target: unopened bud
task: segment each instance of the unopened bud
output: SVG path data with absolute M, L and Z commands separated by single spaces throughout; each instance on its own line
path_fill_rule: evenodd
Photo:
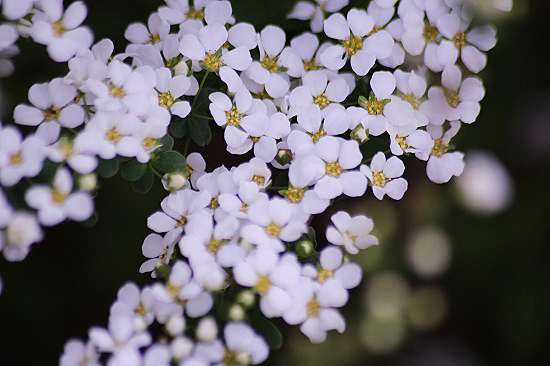
M 369 131 L 364 129 L 362 125 L 360 123 L 356 128 L 352 130 L 351 135 L 351 137 L 355 140 L 360 144 L 362 144 L 367 141 L 368 141 L 369 137 Z
M 218 328 L 215 320 L 211 317 L 204 317 L 199 323 L 196 331 L 196 335 L 197 339 L 203 342 L 210 342 L 214 341 L 217 337 L 218 332 Z
M 166 190 L 172 192 L 177 191 L 183 188 L 188 184 L 188 180 L 182 172 L 176 172 L 174 173 L 165 174 L 162 179 L 162 184 Z
M 235 362 L 239 365 L 250 365 L 251 363 L 251 357 L 249 353 L 248 352 L 240 351 L 242 352 L 238 352 L 235 356 Z
M 292 161 L 293 155 L 290 149 L 279 149 L 275 158 L 275 159 L 280 165 L 284 166 L 288 164 Z
M 96 174 L 92 173 L 80 176 L 78 180 L 78 184 L 79 188 L 83 191 L 90 192 L 94 191 L 97 187 L 97 178 Z
M 189 72 L 189 68 L 186 62 L 182 60 L 173 68 L 175 76 L 182 75 L 187 76 Z
M 296 244 L 296 251 L 297 255 L 301 258 L 308 258 L 313 254 L 314 250 L 314 244 L 309 240 L 305 239 L 300 241 Z
M 252 291 L 248 290 L 245 290 L 240 293 L 237 298 L 237 302 L 243 306 L 245 308 L 249 308 L 253 306 L 255 302 L 255 295 Z
M 165 328 L 170 335 L 174 336 L 174 337 L 182 334 L 185 328 L 185 319 L 180 315 L 175 315 L 171 317 L 170 317 L 166 324 Z
M 176 337 L 172 342 L 170 347 L 172 355 L 174 359 L 179 360 L 184 358 L 190 355 L 193 349 L 194 345 L 192 341 L 187 338 L 183 337 Z
M 242 306 L 237 304 L 233 304 L 229 309 L 228 314 L 229 319 L 233 321 L 241 321 L 243 320 L 245 316 L 245 312 Z

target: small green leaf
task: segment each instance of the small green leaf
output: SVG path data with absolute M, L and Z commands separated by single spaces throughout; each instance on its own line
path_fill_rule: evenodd
M 210 141 L 212 136 L 210 127 L 207 120 L 203 120 L 198 118 L 191 118 L 189 121 L 189 130 L 192 138 L 195 143 L 200 146 L 206 146 Z
M 192 113 L 196 115 L 209 115 L 208 109 L 210 102 L 209 95 L 217 91 L 212 88 L 207 87 L 203 87 L 198 95 L 195 103 L 193 106 Z
M 179 139 L 184 137 L 187 133 L 188 128 L 187 124 L 187 120 L 177 117 L 173 118 L 170 124 L 169 129 L 170 132 L 174 137 Z
M 182 154 L 176 151 L 165 151 L 158 154 L 158 155 L 153 162 L 153 166 L 161 172 L 165 173 L 169 173 L 177 171 L 182 171 L 186 165 L 186 161 Z
M 99 159 L 98 169 L 97 167 L 96 171 L 101 177 L 106 178 L 110 178 L 116 175 L 119 169 L 120 164 L 117 158 L 114 158 L 109 160 Z
M 262 315 L 258 314 L 254 314 L 251 318 L 251 323 L 254 329 L 260 333 L 268 344 L 272 350 L 276 350 L 281 348 L 283 343 L 282 335 L 279 330 L 272 322 L 267 319 Z
M 144 174 L 140 179 L 136 181 L 131 183 L 132 188 L 135 192 L 144 194 L 148 192 L 152 188 L 154 181 L 154 177 L 153 173 L 151 169 L 147 169 Z
M 362 96 L 361 95 L 358 99 L 358 103 L 362 108 L 367 109 L 368 107 L 368 101 L 366 97 Z
M 161 151 L 168 151 L 172 150 L 174 144 L 174 140 L 170 135 L 166 135 L 158 141 L 159 146 L 158 150 Z
M 121 175 L 123 179 L 132 182 L 139 180 L 145 173 L 147 169 L 147 165 L 140 163 L 136 160 L 132 160 L 121 167 Z
M 315 247 L 317 242 L 316 239 L 316 233 L 313 227 L 309 226 L 311 227 L 308 227 L 308 235 L 310 240 L 311 240 Z

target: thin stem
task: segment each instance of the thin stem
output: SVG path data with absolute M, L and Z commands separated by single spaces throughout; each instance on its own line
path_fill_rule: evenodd
M 154 168 L 152 164 L 148 164 L 154 174 L 158 177 L 162 179 L 163 178 L 162 174 L 161 174 Z
M 199 86 L 199 88 L 192 102 L 192 110 L 203 87 L 210 72 L 208 71 L 206 71 L 203 77 Z
M 214 120 L 214 118 L 206 116 L 204 116 L 192 114 L 191 116 L 194 117 L 202 119 L 210 120 Z

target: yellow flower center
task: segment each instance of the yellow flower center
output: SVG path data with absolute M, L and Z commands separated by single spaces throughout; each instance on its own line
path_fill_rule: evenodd
M 318 282 L 323 283 L 327 280 L 333 277 L 333 271 L 322 269 L 318 274 L 317 278 Z
M 249 207 L 246 203 L 242 203 L 241 211 L 245 213 L 247 213 L 249 208 Z
M 53 31 L 55 35 L 55 36 L 59 37 L 63 35 L 67 30 L 64 27 L 61 20 L 59 20 L 53 24 Z
M 167 109 L 170 109 L 173 104 L 175 103 L 175 99 L 171 94 L 170 92 L 165 92 L 167 93 L 159 93 L 158 99 L 159 103 L 159 105 Z
M 286 197 L 289 202 L 296 203 L 300 203 L 302 200 L 304 196 L 305 190 L 302 188 L 291 187 L 287 192 Z
M 218 249 L 219 250 L 223 243 L 221 240 L 215 240 L 213 239 L 209 241 L 207 245 L 208 250 L 213 254 L 217 253 Z
M 254 143 L 256 143 L 260 141 L 260 137 L 249 136 L 250 140 Z
M 213 198 L 210 203 L 208 207 L 212 209 L 216 209 L 221 206 L 220 205 L 219 202 L 217 198 Z
M 323 69 L 323 67 L 319 66 L 316 65 L 314 59 L 311 59 L 311 60 L 304 62 L 304 69 L 306 72 Z
M 263 176 L 258 175 L 254 175 L 252 179 L 255 182 L 259 185 L 262 186 L 265 184 L 265 177 Z
M 181 289 L 180 287 L 172 284 L 173 283 L 168 282 L 166 285 L 166 289 L 170 296 L 175 299 L 178 298 L 180 293 Z
M 436 157 L 441 157 L 443 154 L 447 152 L 449 147 L 448 146 L 446 143 L 444 143 L 442 139 L 438 139 L 434 141 L 434 146 L 432 149 L 432 150 L 431 154 Z
M 263 60 L 261 62 L 261 66 L 262 64 L 263 68 L 270 72 L 275 72 L 277 71 L 279 67 L 277 58 L 270 58 L 269 56 L 265 56 Z
M 278 238 L 280 234 L 281 230 L 281 227 L 274 223 L 270 223 L 266 228 L 266 231 L 268 235 L 274 238 Z
M 383 100 L 379 100 L 377 99 L 373 101 L 368 100 L 367 105 L 367 110 L 370 115 L 379 115 L 383 113 L 385 105 Z
M 460 49 L 464 47 L 466 43 L 466 36 L 464 32 L 459 32 L 453 36 L 452 41 L 455 46 L 456 47 Z
M 151 138 L 152 137 L 148 137 L 144 139 L 142 143 L 143 148 L 148 151 L 148 150 L 152 150 L 157 144 L 157 139 Z
M 385 176 L 383 172 L 373 172 L 373 178 L 372 183 L 374 186 L 383 187 L 385 186 L 388 179 Z
M 410 147 L 410 145 L 409 145 L 406 137 L 396 136 L 396 140 L 402 150 L 404 151 Z
M 370 36 L 379 32 L 379 31 L 384 29 L 384 27 L 378 27 L 374 26 L 370 33 L 366 36 Z
M 326 174 L 333 177 L 338 177 L 341 175 L 342 171 L 342 169 L 339 163 L 338 162 L 335 162 L 331 163 L 326 163 Z
M 145 316 L 146 314 L 146 310 L 143 304 L 140 303 L 136 309 L 135 308 L 135 313 L 141 316 Z
M 235 356 L 236 356 L 235 352 L 230 350 L 231 349 L 226 349 L 224 355 L 222 362 L 223 362 L 223 365 L 228 366 L 233 366 L 235 361 Z
M 153 45 L 154 45 L 160 42 L 161 40 L 160 35 L 156 34 L 150 34 L 149 39 L 149 43 Z
M 264 90 L 257 94 L 256 93 L 256 98 L 262 100 L 273 100 L 273 98 Z
M 417 110 L 422 102 L 421 99 L 417 98 L 414 94 L 411 93 L 404 96 L 403 99 L 407 102 L 416 110 Z
M 318 105 L 322 111 L 326 107 L 331 104 L 330 103 L 325 93 L 322 93 L 322 94 L 318 96 L 314 96 L 313 99 L 314 104 Z
M 65 160 L 69 159 L 74 154 L 74 150 L 73 146 L 71 142 L 65 139 L 62 139 L 61 142 L 61 151 L 63 155 Z
M 446 96 L 448 103 L 452 108 L 456 108 L 462 101 L 459 95 L 458 91 L 454 90 L 456 91 L 448 91 L 446 92 Z
M 111 85 L 109 89 L 109 92 L 112 97 L 117 98 L 119 99 L 124 97 L 126 95 L 124 89 L 115 85 Z
M 187 218 L 184 216 L 182 216 L 177 220 L 176 227 L 183 227 L 185 226 L 187 222 Z
M 200 10 L 190 9 L 187 13 L 186 15 L 188 19 L 192 19 L 199 20 L 203 19 L 204 15 L 204 11 L 202 10 Z
M 343 42 L 343 47 L 349 56 L 352 56 L 362 49 L 363 45 L 363 43 L 362 39 L 354 36 L 352 36 Z
M 226 112 L 227 125 L 230 126 L 239 126 L 242 118 L 242 115 L 238 113 L 236 106 L 233 106 L 230 110 Z
M 207 69 L 212 72 L 217 72 L 223 65 L 222 59 L 214 54 L 207 54 L 204 59 L 204 63 Z
M 312 317 L 317 316 L 319 315 L 321 308 L 321 307 L 317 301 L 316 298 L 314 298 L 308 302 L 307 307 L 307 312 L 308 316 Z
M 430 24 L 425 24 L 423 32 L 423 36 L 424 40 L 428 43 L 433 43 L 435 42 L 437 38 L 438 32 L 436 27 Z
M 107 140 L 111 141 L 112 143 L 116 143 L 120 140 L 122 136 L 116 129 L 117 128 L 112 128 L 106 132 L 106 136 Z
M 66 196 L 61 192 L 58 189 L 54 188 L 51 192 L 52 199 L 54 203 L 61 204 L 65 202 L 66 198 Z
M 44 117 L 45 121 L 55 121 L 59 119 L 60 114 L 60 110 L 53 107 L 44 112 Z
M 257 283 L 255 287 L 256 290 L 259 294 L 264 295 L 268 291 L 271 286 L 271 282 L 268 276 L 259 276 Z
M 317 143 L 321 138 L 327 135 L 327 133 L 321 128 L 315 133 L 311 135 L 313 143 Z
M 16 166 L 22 164 L 24 159 L 23 160 L 23 156 L 21 152 L 17 152 L 17 153 L 11 155 L 10 158 L 10 165 L 12 166 Z

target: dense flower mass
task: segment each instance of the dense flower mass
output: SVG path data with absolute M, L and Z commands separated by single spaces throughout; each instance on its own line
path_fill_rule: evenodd
M 155 282 L 141 289 L 130 283 L 121 288 L 111 310 L 108 326 L 91 328 L 88 342 L 70 340 L 59 362 L 62 366 L 91 365 L 242 365 L 262 363 L 278 345 L 277 330 L 267 318 L 281 317 L 287 324 L 296 325 L 314 343 L 322 342 L 329 330 L 345 331 L 345 321 L 339 311 L 362 278 L 361 268 L 348 257 L 377 243 L 371 218 L 342 211 L 335 213 L 324 237 L 316 237 L 310 222 L 327 210 L 335 198 L 370 196 L 400 200 L 406 192 L 405 162 L 417 158 L 426 162 L 427 178 L 436 183 L 445 183 L 464 170 L 463 154 L 450 143 L 463 124 L 476 122 L 485 90 L 478 74 L 487 64 L 487 52 L 496 45 L 496 30 L 488 24 L 471 28 L 473 16 L 462 0 L 371 0 L 366 9 L 350 8 L 347 0 L 299 1 L 287 17 L 309 21 L 310 30 L 291 38 L 275 24 L 261 29 L 235 20 L 229 0 L 168 0 L 146 22 L 129 24 L 124 36 L 130 43 L 122 54 L 113 54 L 114 45 L 108 38 L 93 44 L 92 31 L 83 25 L 88 10 L 79 0 L 63 8 L 63 0 L 1 0 L 0 49 L 0 76 L 7 76 L 14 68 L 8 57 L 18 52 L 16 43 L 22 36 L 44 45 L 53 61 L 68 62 L 69 74 L 29 88 L 28 103 L 19 104 L 12 113 L 15 124 L 34 127 L 34 132 L 24 135 L 12 124 L 0 124 L 0 251 L 8 261 L 21 261 L 44 235 L 42 227 L 56 225 L 65 220 L 91 221 L 98 174 L 105 179 L 119 173 L 138 193 L 148 192 L 157 176 L 169 194 L 146 222 L 152 231 L 141 247 L 146 260 L 138 271 L 151 274 Z M 207 170 L 205 159 L 191 147 L 208 145 L 213 134 L 222 134 L 228 153 L 243 156 L 240 164 Z

